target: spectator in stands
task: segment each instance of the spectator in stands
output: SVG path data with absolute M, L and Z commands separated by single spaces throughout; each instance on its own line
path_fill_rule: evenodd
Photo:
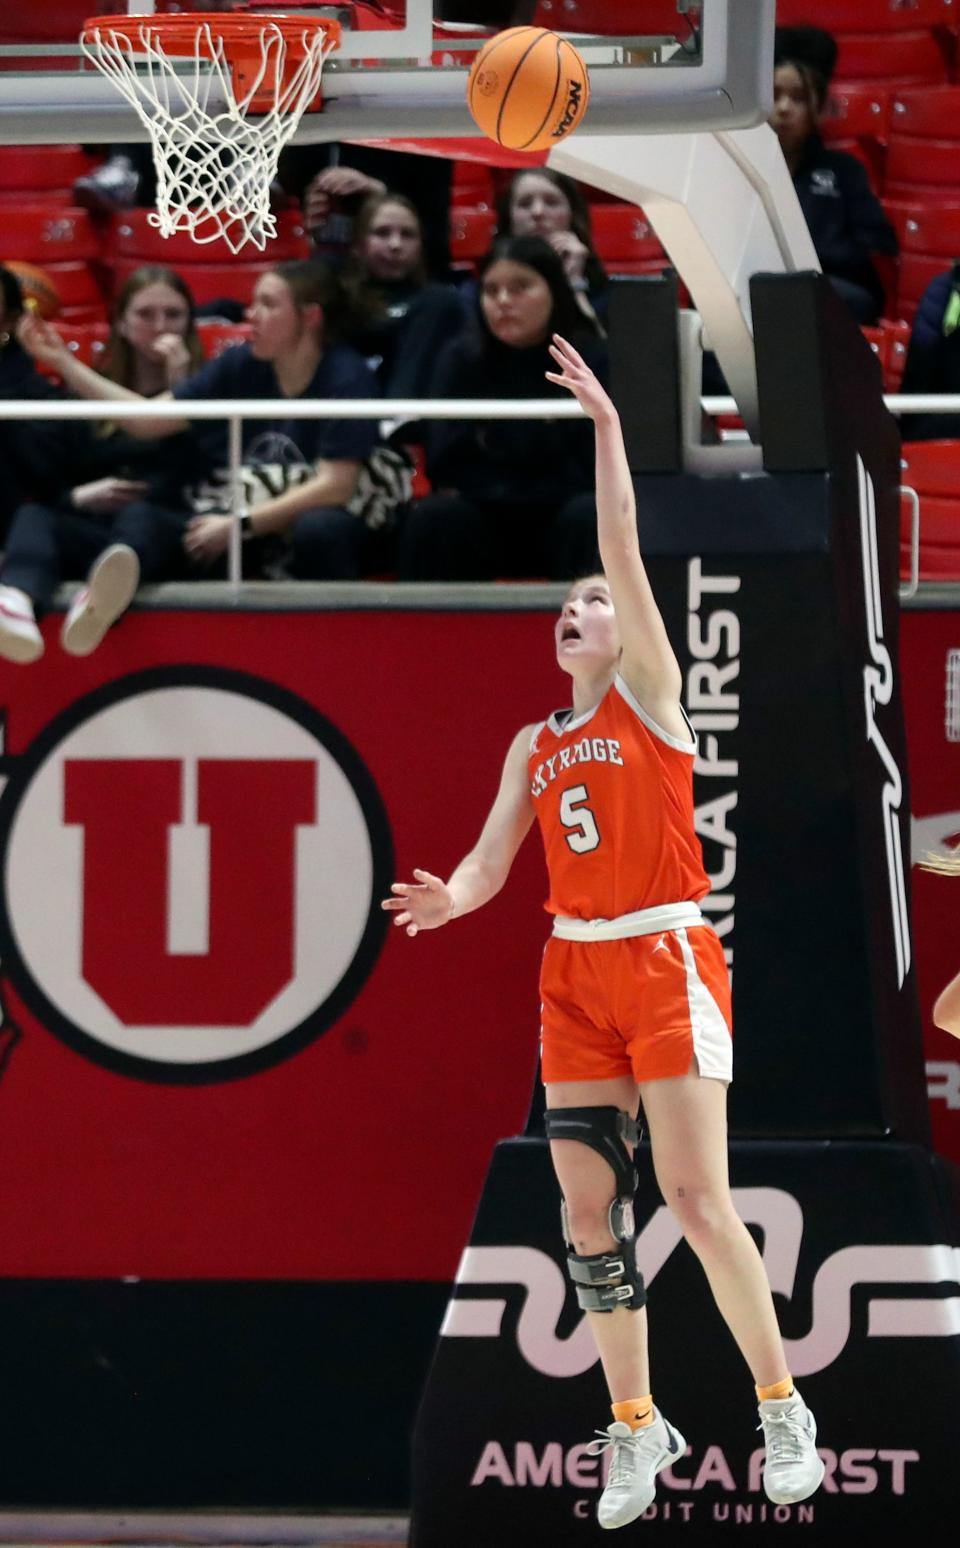
M 400 534 L 399 575 L 406 580 L 482 580 L 504 575 L 565 577 L 597 568 L 591 427 L 587 422 L 524 420 L 450 420 L 431 428 L 426 468 L 436 493 L 414 503 Z M 433 397 L 511 399 L 563 397 L 545 378 L 551 359 L 547 350 L 554 331 L 576 340 L 576 347 L 603 371 L 606 354 L 595 329 L 581 313 L 557 252 L 541 236 L 499 237 L 481 266 L 477 327 L 444 348 L 432 387 Z
M 850 153 L 826 148 L 818 129 L 836 59 L 837 46 L 830 34 L 817 27 L 777 28 L 775 49 L 774 110 L 770 122 L 778 136 L 822 269 L 861 324 L 874 324 L 883 313 L 886 294 L 871 256 L 897 254 L 897 235 L 871 189 L 865 167 Z
M 50 483 L 51 464 L 38 442 L 38 423 L 8 419 L 0 413 L 0 465 L 3 469 L 3 479 L 0 485 L 0 542 L 3 538 L 13 513 L 35 488 Z M 49 398 L 63 395 L 52 381 L 38 372 L 32 360 L 17 341 L 16 332 L 24 307 L 20 283 L 12 271 L 0 266 L 0 400 L 25 400 Z
M 144 498 L 175 494 L 192 467 L 190 438 L 180 435 L 172 444 L 129 434 L 111 422 L 54 420 L 31 424 L 29 491 L 23 490 L 10 529 L 0 573 L 0 654 L 18 662 L 36 661 L 44 649 L 35 614 L 48 607 L 60 580 L 79 576 L 117 537 L 130 542 Z M 194 322 L 192 296 L 179 275 L 161 266 L 149 265 L 132 274 L 120 292 L 105 352 L 102 377 L 110 397 L 115 386 L 150 398 L 169 390 L 202 361 L 202 349 Z M 66 380 L 73 358 L 52 327 L 42 329 L 51 344 L 46 361 Z M 81 655 L 88 633 L 70 612 L 61 637 L 65 649 Z M 123 588 L 124 558 L 113 555 L 105 571 L 111 587 Z
M 101 374 L 121 386 L 148 398 L 170 389 L 201 365 L 205 356 L 195 322 L 195 304 L 188 286 L 177 272 L 163 265 L 145 265 L 132 273 L 121 288 L 114 309 L 111 330 L 100 367 Z
M 423 231 L 425 263 L 430 277 L 445 280 L 450 267 L 449 228 L 453 162 L 447 157 L 382 150 L 372 146 L 331 144 L 323 146 L 293 146 L 286 149 L 280 163 L 281 185 L 302 203 L 305 225 L 312 238 L 317 255 L 338 266 L 347 260 L 353 240 L 353 223 L 364 201 L 389 189 L 408 198 L 418 212 Z
M 497 205 L 497 235 L 510 236 L 537 235 L 547 240 L 560 257 L 568 280 L 582 311 L 593 321 L 606 314 L 607 276 L 593 246 L 589 208 L 577 181 L 547 167 L 517 172 L 502 193 Z
M 243 427 L 244 538 L 277 541 L 290 574 L 304 578 L 348 578 L 359 574 L 368 530 L 355 504 L 363 465 L 377 442 L 372 421 L 298 417 L 294 401 L 309 398 L 376 397 L 376 382 L 358 353 L 335 342 L 343 307 L 339 283 L 323 266 L 308 260 L 280 264 L 259 278 L 248 314 L 252 330 L 250 343 L 231 348 L 161 396 L 166 401 L 275 398 L 292 401 L 269 420 L 247 420 Z M 112 556 L 121 550 L 133 587 L 98 587 L 98 560 L 88 589 L 68 615 L 66 630 L 75 629 L 92 650 L 132 596 L 138 563 L 143 578 L 154 580 L 183 574 L 185 563 L 207 570 L 225 557 L 230 535 L 232 490 L 226 464 L 226 432 L 221 423 L 207 422 L 190 436 L 207 472 L 203 481 L 174 498 L 145 500 L 125 509 L 114 525 Z M 75 391 L 90 399 L 138 398 L 138 394 L 120 389 L 70 356 L 53 329 L 32 318 L 21 326 L 26 346 L 60 372 Z M 169 419 L 127 421 L 125 427 L 134 438 L 180 435 L 190 423 L 172 413 Z M 121 590 L 128 594 L 116 610 L 113 603 Z
M 376 372 L 384 397 L 425 397 L 439 351 L 447 341 L 461 332 L 467 317 L 462 302 L 451 287 L 427 280 L 421 223 L 415 206 L 403 195 L 386 192 L 371 195 L 360 208 L 354 227 L 351 254 L 342 272 L 343 285 L 357 318 L 349 337 Z
M 947 271 L 934 277 L 923 294 L 913 322 L 905 367 L 900 390 L 904 393 L 960 393 L 960 260 Z M 901 427 L 904 440 L 921 440 L 960 437 L 960 414 L 931 413 L 903 417 Z

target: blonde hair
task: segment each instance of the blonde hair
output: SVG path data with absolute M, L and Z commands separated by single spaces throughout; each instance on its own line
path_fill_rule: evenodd
M 947 855 L 942 855 L 929 852 L 919 862 L 922 869 L 938 874 L 949 875 L 960 875 L 960 843 Z

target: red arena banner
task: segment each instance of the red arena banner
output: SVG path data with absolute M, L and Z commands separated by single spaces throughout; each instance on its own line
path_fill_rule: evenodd
M 918 862 L 928 851 L 945 851 L 960 841 L 960 611 L 906 610 L 902 618 L 901 653 L 902 691 L 910 759 L 913 879 L 913 933 L 918 987 L 923 1023 L 928 1088 L 934 1144 L 939 1153 L 960 1164 L 960 1041 L 933 1025 L 932 1009 L 938 993 L 960 968 L 960 879 L 932 874 L 921 869 Z
M 504 894 L 468 924 L 414 942 L 393 931 L 379 904 L 395 874 L 450 868 L 474 841 L 515 729 L 557 703 L 564 687 L 551 660 L 550 619 L 542 614 L 352 613 L 267 614 L 136 613 L 85 663 L 64 656 L 53 642 L 39 665 L 0 672 L 5 727 L 2 817 L 4 1032 L 0 1276 L 448 1281 L 453 1275 L 496 1140 L 523 1127 L 536 1063 L 538 954 L 547 931 L 544 869 L 535 845 L 527 845 Z M 510 664 L 494 699 L 488 689 L 493 662 Z

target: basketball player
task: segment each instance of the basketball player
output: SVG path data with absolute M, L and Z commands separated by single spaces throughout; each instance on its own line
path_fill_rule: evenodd
M 816 1422 L 791 1381 L 762 1259 L 730 1200 L 726 1146 L 726 1090 L 731 1077 L 730 989 L 720 942 L 696 905 L 709 889 L 693 822 L 692 775 L 697 742 L 680 704 L 681 676 L 640 557 L 634 496 L 617 411 L 579 353 L 555 334 L 549 380 L 570 389 L 595 423 L 598 538 L 604 572 L 573 584 L 554 628 L 558 664 L 572 679 L 572 706 L 518 732 L 507 754 L 501 785 L 479 840 L 446 881 L 419 869 L 382 904 L 409 936 L 440 927 L 487 902 L 500 890 L 534 817 L 540 822 L 546 851 L 554 926 L 542 967 L 542 1063 L 551 1154 L 561 1189 L 569 1274 L 592 1325 L 615 1416 L 594 1447 L 611 1453 L 608 1480 L 597 1509 L 601 1527 L 616 1528 L 635 1520 L 653 1502 L 657 1474 L 684 1454 L 685 1440 L 654 1406 L 649 1375 L 644 1283 L 636 1265 L 633 1209 L 638 1103 L 643 1102 L 658 1186 L 707 1274 L 711 1290 L 755 1381 L 766 1446 L 765 1491 L 776 1504 L 802 1501 L 817 1489 L 825 1471 L 815 1448 Z

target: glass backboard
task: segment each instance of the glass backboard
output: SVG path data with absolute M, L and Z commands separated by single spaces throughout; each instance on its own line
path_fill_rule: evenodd
M 294 0 L 272 5 L 240 0 L 105 0 L 44 0 L 44 4 L 0 9 L 0 143 L 129 142 L 147 138 L 131 109 L 81 57 L 77 38 L 90 12 L 242 12 L 252 17 L 277 12 L 336 18 L 343 28 L 342 46 L 325 68 L 323 112 L 305 114 L 296 138 L 301 143 L 354 139 L 479 137 L 465 106 L 467 72 L 474 54 L 501 26 L 531 23 L 560 32 L 576 43 L 591 74 L 591 106 L 579 134 L 629 134 L 742 128 L 764 121 L 771 109 L 774 0 L 491 0 L 415 0 L 321 5 Z

